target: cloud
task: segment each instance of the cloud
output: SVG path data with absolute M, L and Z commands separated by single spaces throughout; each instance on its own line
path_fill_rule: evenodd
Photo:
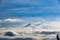
M 53 34 L 57 34 L 59 32 L 46 32 L 42 31 L 44 32 L 40 32 L 40 34 L 50 35 Z
M 7 28 L 5 29 L 7 31 L 6 29 L 13 30 L 13 31 L 23 31 L 24 29 L 25 31 L 31 31 L 32 29 L 33 31 L 59 31 L 60 30 L 60 3 L 59 3 L 60 1 L 57 0 L 2 0 L 1 4 L 0 4 L 0 28 L 2 29 L 2 28 Z M 47 34 L 52 34 L 53 33 L 55 34 L 55 32 L 42 32 L 42 34 L 46 34 L 47 35 Z M 48 33 L 46 34 L 46 33 Z
M 14 39 L 6 38 L 0 38 L 0 40 L 35 40 L 32 38 L 12 38 Z
M 25 22 L 24 20 L 17 18 L 9 18 L 1 20 L 0 25 L 0 27 L 4 27 L 5 29 L 5 27 L 10 28 L 11 27 L 15 27 L 24 26 L 22 24 L 26 23 Z
M 38 18 L 35 17 L 35 18 L 30 19 L 31 23 L 32 24 L 28 27 L 32 27 L 33 29 L 33 27 L 42 29 L 46 29 L 59 30 L 60 28 L 60 19 L 58 18 L 53 19 L 55 20 L 49 20 Z M 28 24 L 27 23 L 27 25 L 28 25 Z
M 8 19 L 0 20 L 0 22 L 25 22 L 21 19 L 15 18 L 6 18 Z
M 9 19 L 5 19 L 4 22 L 20 22 L 18 21 L 22 22 L 24 21 L 20 19 L 16 19 L 8 18 Z
M 16 27 L 17 29 L 21 28 L 25 28 L 25 29 L 29 30 L 29 28 L 33 28 L 30 30 L 34 29 L 37 30 L 42 29 L 40 30 L 45 30 L 46 28 L 46 32 L 48 30 L 53 30 L 51 31 L 55 30 L 56 31 L 57 30 L 58 31 L 60 27 L 59 28 L 60 24 L 59 26 L 60 22 L 60 21 L 56 20 L 57 21 L 49 20 L 48 22 L 48 20 L 37 17 L 33 17 L 29 18 L 30 17 L 26 18 L 21 18 L 23 19 L 19 18 L 10 18 L 4 19 L 0 21 L 0 27 L 7 28 L 11 28 L 15 30 Z M 12 28 L 13 26 L 14 28 Z
M 1 23 L 3 21 L 1 20 L 0 20 Z
M 50 22 L 48 25 L 52 28 L 59 29 L 60 27 L 60 21 L 52 21 L 54 22 Z

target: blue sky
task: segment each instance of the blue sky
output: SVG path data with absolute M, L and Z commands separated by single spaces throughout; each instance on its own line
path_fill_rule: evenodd
M 17 26 L 17 25 L 20 26 L 20 23 L 22 27 L 22 23 L 24 24 L 26 22 L 26 23 L 30 23 L 31 22 L 32 23 L 32 22 L 40 22 L 42 20 L 43 22 L 46 22 L 49 21 L 49 22 L 55 21 L 56 24 L 56 21 L 59 21 L 60 22 L 60 19 L 59 18 L 60 18 L 60 1 L 59 0 L 2 0 L 0 4 L 0 26 L 2 27 L 3 26 L 4 27 L 4 26 L 9 26 L 10 27 L 11 24 L 12 26 L 14 25 Z M 24 22 L 21 22 L 21 21 L 17 22 L 17 20 L 19 20 L 21 19 L 24 20 Z M 11 20 L 15 20 L 13 22 Z M 1 23 L 1 21 L 4 21 Z M 9 23 L 9 22 L 12 22 L 12 23 Z M 46 27 L 43 27 L 46 28 Z M 16 20 L 16 19 L 18 19 Z M 43 20 L 42 19 L 43 19 Z M 29 21 L 28 20 L 29 20 Z M 39 21 L 40 20 L 40 21 Z M 28 21 L 28 22 L 27 21 Z M 6 24 L 5 24 L 6 23 Z M 50 23 L 49 23 L 50 24 Z M 54 23 L 53 23 L 54 24 Z M 58 23 L 57 23 L 58 24 Z
M 60 2 L 59 4 L 60 1 L 58 0 L 2 0 L 0 4 L 0 18 L 4 19 L 3 18 L 16 17 L 20 17 L 18 18 L 23 17 L 52 17 L 50 16 L 55 17 L 59 17 L 60 15 Z

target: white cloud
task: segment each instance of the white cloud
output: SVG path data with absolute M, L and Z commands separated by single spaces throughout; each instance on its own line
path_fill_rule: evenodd
M 60 21 L 55 21 L 51 22 L 48 24 L 51 28 L 60 29 Z
M 0 22 L 24 22 L 24 20 L 23 19 L 13 18 L 6 18 L 8 19 L 0 20 Z
M 1 23 L 3 21 L 1 20 L 0 20 Z
M 39 29 L 43 30 L 44 29 L 48 30 L 47 29 L 51 30 L 49 29 L 56 30 L 54 29 L 59 30 L 60 28 L 60 21 L 56 20 L 57 21 L 47 21 L 43 19 L 35 17 L 31 18 L 26 18 L 22 19 L 14 18 L 9 18 L 2 20 L 0 20 L 0 22 L 4 22 L 2 25 L 9 26 L 8 28 L 10 28 L 12 24 L 13 26 L 12 27 L 14 27 L 16 27 L 12 29 L 18 28 L 16 29 L 21 28 L 23 28 L 24 27 L 24 28 L 30 30 L 27 28 L 31 28 L 35 27 L 36 30 Z M 25 27 L 24 26 L 28 24 L 30 23 L 31 25 L 27 27 Z M 20 22 L 16 24 L 14 22 Z M 15 24 L 17 26 L 14 26 Z M 2 23 L 0 23 L 0 24 L 1 24 Z M 7 25 L 7 24 L 8 24 L 9 25 Z
M 20 19 L 8 18 L 9 19 L 5 19 L 4 22 L 19 22 L 20 20 L 20 22 L 24 21 Z

